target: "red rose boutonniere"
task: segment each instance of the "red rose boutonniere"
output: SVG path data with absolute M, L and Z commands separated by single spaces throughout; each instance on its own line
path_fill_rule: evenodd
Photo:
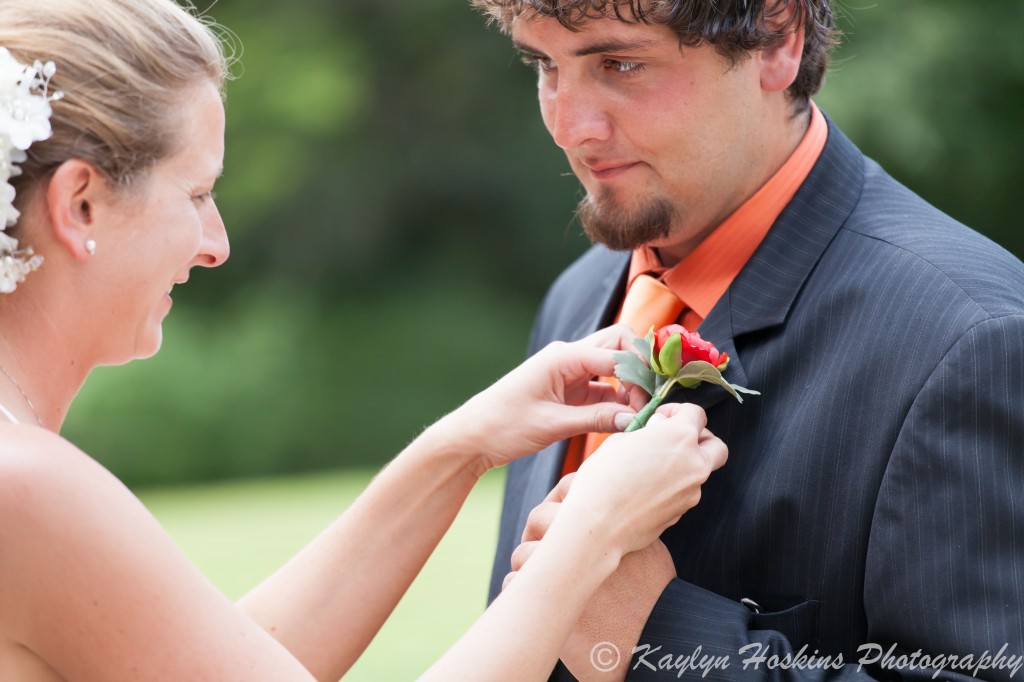
M 702 339 L 697 333 L 689 331 L 680 325 L 673 324 L 663 327 L 656 332 L 652 329 L 645 338 L 638 338 L 634 344 L 641 355 L 628 351 L 621 351 L 614 356 L 617 362 L 615 373 L 620 380 L 641 387 L 651 395 L 651 399 L 635 417 L 626 431 L 630 432 L 643 427 L 671 390 L 677 386 L 692 388 L 704 381 L 720 385 L 741 403 L 740 393 L 759 395 L 758 392 L 728 382 L 722 374 L 729 362 L 728 355 L 719 351 L 713 344 Z

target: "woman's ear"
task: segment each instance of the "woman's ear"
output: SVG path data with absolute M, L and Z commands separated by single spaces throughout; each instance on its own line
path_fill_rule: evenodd
M 83 260 L 92 255 L 87 245 L 93 239 L 96 229 L 97 211 L 110 202 L 113 189 L 103 175 L 91 164 L 79 159 L 72 159 L 61 164 L 51 177 L 46 190 L 46 206 L 55 238 L 77 259 Z
M 765 22 L 769 27 L 777 30 L 786 27 L 787 31 L 778 42 L 762 50 L 759 55 L 761 70 L 761 88 L 768 92 L 777 92 L 786 90 L 796 79 L 802 59 L 805 37 L 803 17 L 795 15 L 801 3 L 790 2 L 777 15 L 766 17 Z

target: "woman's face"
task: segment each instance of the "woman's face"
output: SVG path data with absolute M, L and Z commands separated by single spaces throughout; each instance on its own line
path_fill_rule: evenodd
M 229 253 L 228 238 L 212 194 L 214 183 L 223 171 L 225 110 L 217 89 L 211 82 L 186 92 L 181 100 L 184 104 L 181 130 L 183 148 L 173 156 L 158 163 L 140 180 L 141 186 L 118 203 L 106 228 L 97 232 L 95 262 L 104 266 L 106 285 L 110 290 L 97 322 L 103 326 L 103 339 L 125 339 L 129 347 L 106 348 L 104 364 L 114 364 L 154 354 L 161 347 L 162 321 L 172 307 L 171 288 L 186 281 L 193 266 L 216 267 L 225 261 Z

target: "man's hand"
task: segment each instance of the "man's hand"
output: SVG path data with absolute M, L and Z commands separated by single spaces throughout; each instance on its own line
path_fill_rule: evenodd
M 666 547 L 659 539 L 646 548 L 626 555 L 613 575 L 605 581 L 591 599 L 559 657 L 580 682 L 623 680 L 628 670 L 634 647 L 638 645 L 640 636 L 654 606 L 669 582 L 677 576 L 673 561 Z M 607 670 L 615 653 L 617 651 L 618 665 Z M 615 650 L 604 646 L 608 643 L 614 644 Z M 601 654 L 606 649 L 609 655 Z
M 593 596 L 565 645 L 560 658 L 580 682 L 610 682 L 624 679 L 635 647 L 653 607 L 668 584 L 676 575 L 674 563 L 666 547 L 659 539 L 645 548 L 626 555 L 613 575 L 607 579 Z M 571 475 L 564 478 L 544 502 L 531 512 L 523 537 L 524 541 L 514 552 L 512 558 L 512 572 L 504 579 L 507 586 L 538 545 L 557 512 L 561 501 L 571 484 Z

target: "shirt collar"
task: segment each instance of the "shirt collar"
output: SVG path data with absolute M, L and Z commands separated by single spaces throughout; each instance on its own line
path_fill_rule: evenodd
M 791 200 L 812 169 L 823 149 L 828 135 L 827 123 L 817 106 L 811 101 L 811 120 L 807 132 L 791 156 L 767 182 L 713 231 L 683 260 L 671 268 L 663 267 L 655 250 L 649 247 L 640 247 L 632 253 L 628 282 L 630 286 L 637 276 L 646 272 L 653 272 L 702 319 L 706 317 L 750 258 L 785 207 Z

